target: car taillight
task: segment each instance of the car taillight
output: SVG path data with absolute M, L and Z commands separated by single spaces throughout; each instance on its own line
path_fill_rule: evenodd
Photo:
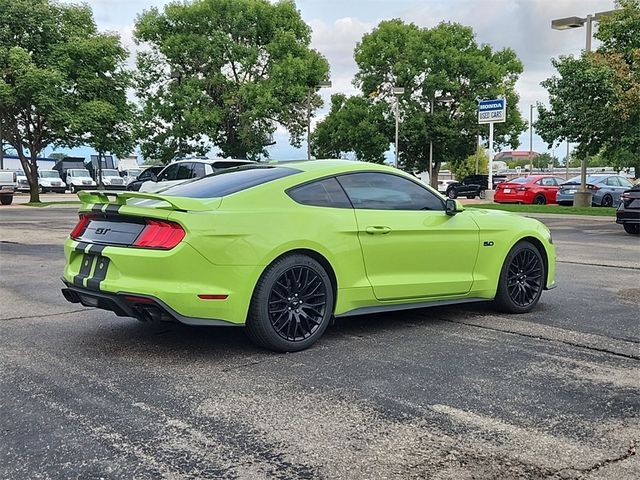
M 518 191 L 524 191 L 528 190 L 528 187 L 519 187 L 515 189 Z
M 70 234 L 71 239 L 78 239 L 83 234 L 91 219 L 91 215 L 80 214 L 78 223 L 74 228 Z
M 147 224 L 142 231 L 133 244 L 134 247 L 157 249 L 163 249 L 167 250 L 173 248 L 181 242 L 185 235 L 183 228 L 178 224 L 173 222 L 158 220 L 149 220 L 146 221 Z
M 593 185 L 589 184 L 585 187 L 589 190 L 591 190 L 596 191 L 600 189 L 600 187 Z

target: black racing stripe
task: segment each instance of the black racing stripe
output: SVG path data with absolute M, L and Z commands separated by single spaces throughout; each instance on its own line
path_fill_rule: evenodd
M 109 258 L 98 256 L 97 261 L 93 276 L 93 277 L 87 280 L 87 288 L 95 290 L 100 290 L 100 284 L 106 277 L 108 267 L 110 262 Z
M 83 286 L 83 280 L 89 276 L 94 262 L 94 255 L 85 254 L 82 260 L 82 264 L 78 274 L 73 277 L 73 283 L 77 286 Z
M 105 204 L 96 204 L 91 208 L 91 212 L 94 213 L 102 213 L 102 209 L 104 205 Z
M 78 242 L 78 243 L 75 248 L 76 251 L 84 253 L 86 248 L 89 244 L 85 242 Z
M 98 254 L 98 255 L 102 253 L 106 246 L 105 245 L 91 244 L 89 248 L 88 253 L 93 254 Z
M 109 204 L 104 211 L 104 213 L 111 213 L 115 214 L 118 213 L 118 212 L 121 207 L 121 205 L 119 205 Z

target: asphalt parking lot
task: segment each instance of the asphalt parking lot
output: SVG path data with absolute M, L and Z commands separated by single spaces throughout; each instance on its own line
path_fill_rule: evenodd
M 551 228 L 558 251 L 558 289 L 544 293 L 537 310 L 521 316 L 498 315 L 487 305 L 428 309 L 339 320 L 311 350 L 293 354 L 276 354 L 256 349 L 238 328 L 194 328 L 171 324 L 151 325 L 67 303 L 61 296 L 62 242 L 77 220 L 74 207 L 33 208 L 14 206 L 0 211 L 0 479 L 49 478 L 317 478 L 338 479 L 427 478 L 438 479 L 640 479 L 640 456 L 634 453 L 640 442 L 640 242 L 607 218 L 541 216 Z

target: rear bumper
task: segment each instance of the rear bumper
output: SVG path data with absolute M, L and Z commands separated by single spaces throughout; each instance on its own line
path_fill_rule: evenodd
M 640 224 L 640 210 L 618 210 L 616 213 L 616 223 L 621 224 Z
M 158 250 L 80 243 L 69 238 L 65 243 L 66 264 L 62 278 L 67 285 L 105 295 L 127 295 L 153 298 L 178 321 L 190 324 L 211 324 L 218 320 L 241 325 L 245 323 L 248 309 L 254 286 L 263 269 L 258 266 L 217 265 L 210 262 L 185 241 L 170 250 Z M 228 295 L 224 300 L 199 298 L 199 294 Z M 136 316 L 125 310 L 127 316 Z
M 166 321 L 177 321 L 184 324 L 202 326 L 239 326 L 234 323 L 216 319 L 187 317 L 180 314 L 158 298 L 148 295 L 100 292 L 75 286 L 63 279 L 65 286 L 61 291 L 66 300 L 72 303 L 79 303 L 85 306 L 114 312 L 117 316 L 132 317 L 145 322 Z

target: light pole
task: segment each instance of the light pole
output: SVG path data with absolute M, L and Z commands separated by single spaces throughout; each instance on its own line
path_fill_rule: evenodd
M 450 96 L 440 96 L 436 97 L 435 93 L 430 103 L 430 115 L 433 115 L 434 108 L 434 104 L 437 102 L 447 105 L 453 103 L 454 99 Z M 434 141 L 430 140 L 429 149 L 429 183 L 431 186 L 435 186 L 432 179 L 433 165 L 433 142 Z
M 529 175 L 533 175 L 533 150 L 532 143 L 533 115 L 534 105 L 530 105 L 530 110 L 529 133 L 529 154 L 530 164 Z
M 311 147 L 310 143 L 311 127 L 311 104 L 312 96 L 313 92 L 321 88 L 329 88 L 333 85 L 331 81 L 320 81 L 317 85 L 313 87 L 309 87 L 308 91 L 307 100 L 307 159 L 311 161 Z
M 570 144 L 568 138 L 566 141 L 566 147 L 565 168 L 565 177 L 567 181 L 569 178 L 569 171 L 570 151 Z
M 611 10 L 595 13 L 597 14 L 590 14 L 585 18 L 575 16 L 552 20 L 551 24 L 551 28 L 555 30 L 567 30 L 582 27 L 586 25 L 586 34 L 585 51 L 587 54 L 591 52 L 592 34 L 593 22 L 598 21 L 618 10 Z M 574 195 L 574 206 L 579 207 L 591 207 L 592 195 L 586 187 L 586 178 L 588 159 L 588 154 L 581 159 L 581 182 L 579 190 Z
M 398 168 L 399 150 L 399 97 L 404 94 L 404 87 L 393 87 L 392 92 L 395 98 L 395 167 Z
M 4 144 L 3 137 L 2 122 L 2 118 L 0 115 L 0 170 L 4 169 L 4 149 L 3 151 Z

